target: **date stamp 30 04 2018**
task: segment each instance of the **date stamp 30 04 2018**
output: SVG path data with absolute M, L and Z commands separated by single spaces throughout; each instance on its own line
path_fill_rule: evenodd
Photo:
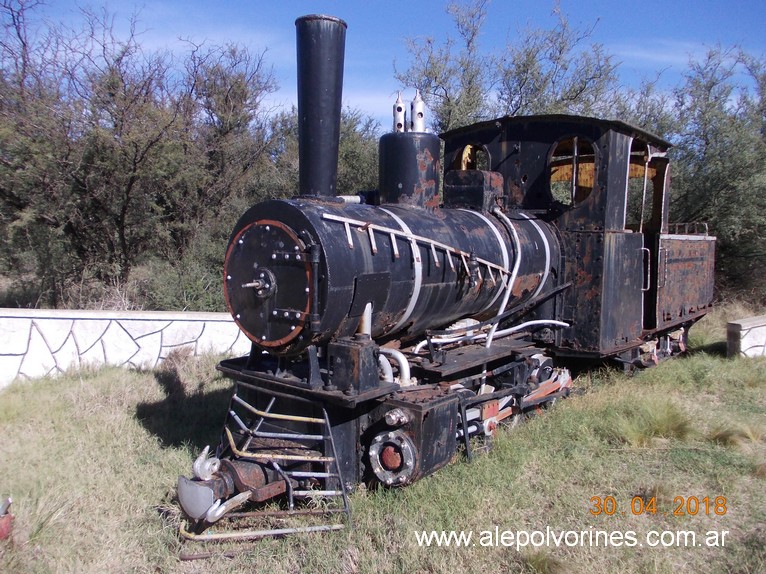
M 727 512 L 727 500 L 725 496 L 705 497 L 689 496 L 674 496 L 672 506 L 665 509 L 658 507 L 656 497 L 633 496 L 628 506 L 621 506 L 613 495 L 595 496 L 590 498 L 590 514 L 596 516 L 629 515 L 642 515 L 647 514 L 665 516 L 684 516 L 689 515 L 724 516 Z

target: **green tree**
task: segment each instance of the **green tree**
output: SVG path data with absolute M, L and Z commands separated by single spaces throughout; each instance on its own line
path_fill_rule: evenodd
M 674 107 L 675 103 L 672 93 L 658 88 L 659 76 L 652 80 L 644 80 L 637 89 L 624 87 L 612 98 L 610 106 L 602 115 L 606 117 L 618 118 L 626 122 L 640 127 L 663 138 L 670 138 L 680 130 L 677 114 Z
M 440 43 L 431 38 L 409 40 L 411 62 L 406 71 L 395 75 L 402 83 L 419 87 L 433 114 L 432 128 L 439 131 L 504 114 L 569 113 L 622 119 L 660 135 L 673 143 L 673 187 L 671 217 L 674 221 L 707 222 L 718 239 L 717 263 L 719 284 L 727 289 L 757 290 L 762 297 L 766 293 L 759 280 L 766 268 L 766 143 L 766 62 L 735 48 L 712 47 L 703 58 L 691 62 L 682 82 L 672 93 L 658 88 L 659 76 L 632 90 L 620 85 L 617 64 L 603 46 L 590 41 L 594 28 L 574 29 L 556 4 L 554 8 L 555 25 L 547 29 L 532 29 L 515 36 L 496 56 L 482 51 L 478 41 L 488 8 L 487 0 L 475 0 L 467 5 L 448 4 L 448 12 L 453 15 L 458 35 Z
M 766 144 L 764 133 L 762 61 L 748 56 L 736 49 L 725 49 L 718 46 L 710 49 L 701 60 L 691 62 L 683 84 L 676 91 L 675 111 L 681 128 L 673 139 L 677 146 L 673 151 L 675 164 L 673 213 L 678 220 L 710 222 L 711 232 L 718 237 L 717 265 L 722 287 L 740 290 L 759 289 L 762 295 L 766 293 L 761 284 L 760 277 L 766 267 Z M 743 69 L 750 72 L 751 86 L 741 81 Z
M 167 193 L 163 195 L 163 212 L 166 216 L 162 228 L 168 238 L 157 250 L 146 271 L 146 292 L 142 295 L 150 307 L 161 309 L 223 311 L 221 283 L 222 261 L 230 231 L 239 215 L 251 203 L 270 194 L 261 185 L 261 173 L 268 164 L 268 151 L 271 144 L 267 126 L 268 112 L 264 106 L 264 98 L 277 88 L 272 74 L 265 62 L 265 51 L 255 55 L 239 45 L 203 48 L 196 45 L 185 62 L 184 90 L 179 94 L 183 112 L 177 127 L 169 136 L 174 149 L 167 157 L 175 158 L 177 166 L 168 182 Z
M 36 2 L 5 0 L 0 5 L 0 20 L 4 29 L 0 46 L 0 232 L 3 259 L 7 268 L 13 270 L 15 278 L 22 278 L 20 305 L 39 305 L 41 293 L 52 293 L 48 302 L 56 305 L 63 277 L 76 271 L 76 263 L 66 248 L 64 227 L 66 220 L 55 208 L 68 193 L 66 174 L 76 163 L 76 147 L 71 136 L 81 133 L 76 113 L 83 110 L 81 105 L 63 105 L 68 84 L 65 67 L 46 65 L 50 60 L 58 56 L 61 42 L 57 36 L 31 30 L 38 25 L 34 18 L 34 11 L 40 4 Z
M 358 110 L 347 108 L 342 110 L 339 149 L 338 182 L 338 194 L 343 195 L 352 195 L 361 191 L 367 191 L 377 189 L 378 185 L 378 137 L 379 125 L 377 121 Z
M 259 172 L 259 187 L 266 197 L 288 197 L 296 195 L 299 185 L 298 113 L 297 108 L 293 106 L 290 110 L 282 110 L 271 117 L 269 129 L 270 136 L 269 141 L 268 156 L 269 160 Z
M 158 258 L 175 262 L 182 260 L 190 245 L 200 243 L 199 236 L 209 233 L 240 197 L 258 197 L 256 173 L 267 147 L 263 98 L 277 88 L 263 56 L 237 46 L 194 48 L 183 64 L 164 53 L 146 53 L 138 42 L 134 17 L 127 38 L 120 38 L 113 32 L 113 21 L 107 13 L 84 12 L 81 30 L 30 24 L 36 4 L 21 0 L 4 0 L 0 10 L 5 33 L 1 48 L 0 96 L 0 224 L 4 233 L 3 256 L 8 269 L 23 264 L 19 278 L 36 277 L 44 304 L 84 306 L 92 296 L 88 287 L 126 286 L 136 266 Z
M 522 115 L 540 113 L 571 113 L 583 115 L 603 114 L 610 112 L 619 86 L 614 59 L 599 43 L 586 44 L 596 26 L 583 30 L 574 29 L 557 5 L 553 12 L 557 22 L 552 29 L 528 29 L 519 37 L 508 43 L 498 59 L 496 84 L 497 100 L 496 112 L 506 115 Z
M 375 119 L 356 109 L 344 108 L 341 112 L 341 122 L 339 146 L 338 180 L 337 187 L 339 195 L 349 194 L 376 189 L 378 184 L 378 152 L 377 143 L 379 124 Z M 265 166 L 260 179 L 260 187 L 269 192 L 269 197 L 289 197 L 298 193 L 299 158 L 298 153 L 298 121 L 297 110 L 294 106 L 290 111 L 282 111 L 272 118 L 269 142 L 269 165 Z
M 394 77 L 404 85 L 417 88 L 431 111 L 431 128 L 439 133 L 486 118 L 487 95 L 493 79 L 488 75 L 491 68 L 491 59 L 487 59 L 480 51 L 479 37 L 486 15 L 488 0 L 475 0 L 468 4 L 450 2 L 445 10 L 452 16 L 458 35 L 458 40 L 448 36 L 442 44 L 430 36 L 420 39 L 411 37 L 407 41 L 407 48 L 413 59 L 406 70 L 396 72 Z
M 74 52 L 96 65 L 71 71 L 74 88 L 87 105 L 87 112 L 81 119 L 81 134 L 77 142 L 77 163 L 69 172 L 69 192 L 58 207 L 66 219 L 64 229 L 72 249 L 86 268 L 93 270 L 96 278 L 103 282 L 127 282 L 133 267 L 141 254 L 155 247 L 163 214 L 161 204 L 166 191 L 166 172 L 170 166 L 164 155 L 172 144 L 167 137 L 178 118 L 178 111 L 167 88 L 167 62 L 164 57 L 145 55 L 132 36 L 126 43 L 110 35 L 104 38 L 90 37 L 83 45 L 74 47 Z
M 163 253 L 173 259 L 183 253 L 201 227 L 219 220 L 230 204 L 242 197 L 253 199 L 259 196 L 258 173 L 264 163 L 269 146 L 268 111 L 264 105 L 264 98 L 278 89 L 271 70 L 265 63 L 265 51 L 255 54 L 236 44 L 203 49 L 196 45 L 185 62 L 183 89 L 177 96 L 182 110 L 176 129 L 167 135 L 174 145 L 178 166 L 165 197 L 170 241 L 167 246 L 172 251 Z
M 487 14 L 489 0 L 474 0 L 468 4 L 448 3 L 447 11 L 453 18 L 458 38 L 448 36 L 441 44 L 432 37 L 408 39 L 408 50 L 411 55 L 411 63 L 405 71 L 397 71 L 395 76 L 402 84 L 418 88 L 429 107 L 432 117 L 431 126 L 434 131 L 440 132 L 501 115 L 546 113 L 604 114 L 612 110 L 621 97 L 614 59 L 599 43 L 586 44 L 594 29 L 574 29 L 556 4 L 553 11 L 556 23 L 551 29 L 528 29 L 520 35 L 510 35 L 513 39 L 498 53 L 488 53 L 482 50 L 479 40 Z

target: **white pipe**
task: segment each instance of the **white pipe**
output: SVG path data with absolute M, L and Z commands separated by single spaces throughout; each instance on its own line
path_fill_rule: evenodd
M 529 321 L 516 326 L 505 329 L 497 332 L 495 335 L 499 337 L 505 336 L 524 329 L 531 326 L 544 325 L 548 325 L 562 327 L 569 327 L 570 325 L 566 322 L 555 320 L 532 320 L 534 321 Z
M 381 354 L 378 357 L 379 366 L 383 372 L 383 381 L 390 383 L 393 383 L 394 381 L 393 371 L 391 365 L 386 357 Z
M 366 335 L 371 336 L 372 320 L 372 305 L 369 301 L 365 306 L 363 313 L 361 317 L 357 330 L 357 334 L 362 334 Z
M 483 333 L 478 333 L 480 334 L 463 335 L 448 337 L 431 338 L 431 342 L 436 345 L 440 345 L 444 344 L 475 340 L 478 335 L 486 335 Z M 418 353 L 428 344 L 428 340 L 424 340 L 417 344 L 413 350 L 414 353 Z
M 521 260 L 521 246 L 517 231 L 510 220 L 502 211 L 499 207 L 494 207 L 491 212 L 502 219 L 513 235 L 515 252 L 515 260 L 513 269 L 500 307 L 496 316 L 499 316 L 505 312 L 511 294 L 512 288 L 516 280 Z M 496 322 L 490 329 L 485 346 L 486 348 L 490 348 L 497 326 Z
M 556 320 L 533 320 L 505 329 L 494 332 L 494 337 L 503 337 L 527 328 L 533 326 L 546 325 L 562 327 L 570 327 L 568 323 Z M 470 335 L 463 335 L 454 337 L 432 338 L 431 341 L 435 346 L 458 342 L 469 341 L 473 342 L 488 337 L 488 334 L 483 332 Z M 428 343 L 427 339 L 417 344 L 413 350 L 414 353 L 419 353 Z
M 410 369 L 409 364 L 404 354 L 397 350 L 383 347 L 379 348 L 380 353 L 391 357 L 396 361 L 399 369 L 400 386 L 408 386 L 412 384 L 410 374 Z

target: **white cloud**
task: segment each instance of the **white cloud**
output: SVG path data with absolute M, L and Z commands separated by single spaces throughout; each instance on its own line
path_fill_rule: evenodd
M 676 67 L 687 68 L 690 59 L 697 59 L 704 56 L 709 46 L 699 43 L 666 39 L 652 40 L 640 43 L 610 44 L 609 48 L 616 58 L 625 64 L 635 68 L 656 70 L 660 67 Z

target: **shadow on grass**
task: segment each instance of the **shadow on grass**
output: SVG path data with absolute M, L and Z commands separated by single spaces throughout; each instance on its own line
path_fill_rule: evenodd
M 716 341 L 716 342 L 690 348 L 687 354 L 692 355 L 703 353 L 712 356 L 725 358 L 728 354 L 727 341 Z
M 162 401 L 151 403 L 139 403 L 136 408 L 136 417 L 147 430 L 159 438 L 163 447 L 177 447 L 188 445 L 195 452 L 202 450 L 207 444 L 214 448 L 218 444 L 232 393 L 231 388 L 221 388 L 210 391 L 200 389 L 189 392 L 177 369 L 172 367 L 156 371 L 153 375 L 167 396 Z

